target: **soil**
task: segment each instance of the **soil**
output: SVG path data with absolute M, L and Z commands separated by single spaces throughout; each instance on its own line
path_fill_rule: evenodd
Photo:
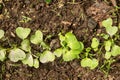
M 20 45 L 21 40 L 17 37 L 15 33 L 15 29 L 20 26 L 23 27 L 27 27 L 31 28 L 32 32 L 32 33 L 38 29 L 40 29 L 43 33 L 46 38 L 49 34 L 51 37 L 45 40 L 50 46 L 53 50 L 60 47 L 58 38 L 58 34 L 61 32 L 65 33 L 69 31 L 73 31 L 73 32 L 76 36 L 78 40 L 84 42 L 85 46 L 86 47 L 90 46 L 90 43 L 93 36 L 96 36 L 97 33 L 101 33 L 105 31 L 103 27 L 101 27 L 101 21 L 109 17 L 111 17 L 115 20 L 114 24 L 117 25 L 120 23 L 120 12 L 118 9 L 118 13 L 116 10 L 115 12 L 116 16 L 113 16 L 111 12 L 115 11 L 112 4 L 110 1 L 106 2 L 104 2 L 104 0 L 75 0 L 77 2 L 73 3 L 72 4 L 72 0 L 53 0 L 50 4 L 46 4 L 43 0 L 4 0 L 0 3 L 4 6 L 0 10 L 0 29 L 2 29 L 6 32 L 5 37 L 6 35 L 6 39 L 4 42 L 0 42 L 2 46 L 7 48 L 11 47 L 11 44 L 16 44 Z M 40 67 L 37 69 L 21 64 L 21 62 L 16 63 L 10 62 L 12 61 L 7 60 L 4 62 L 0 62 L 0 80 L 120 80 L 120 62 L 119 60 L 113 64 L 112 64 L 109 72 L 107 76 L 103 71 L 102 71 L 98 68 L 91 70 L 88 68 L 83 68 L 80 66 L 80 62 L 79 60 L 75 60 L 70 62 L 64 62 L 60 60 L 62 59 L 58 59 L 51 63 L 41 64 L 40 63 Z M 25 16 L 31 18 L 31 20 L 25 23 L 20 21 L 24 18 L 22 17 Z M 40 47 L 33 45 L 32 46 L 33 53 L 37 51 L 40 51 Z M 120 6 L 120 0 L 115 0 L 117 1 L 117 5 Z

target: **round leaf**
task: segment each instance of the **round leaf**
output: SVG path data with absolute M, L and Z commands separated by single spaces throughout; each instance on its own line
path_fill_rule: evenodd
M 81 66 L 84 67 L 89 67 L 92 61 L 92 60 L 88 58 L 85 58 L 81 60 Z
M 93 38 L 92 41 L 91 47 L 94 48 L 98 48 L 99 44 L 99 40 L 97 38 Z
M 33 65 L 35 68 L 39 68 L 39 60 L 38 59 L 34 59 L 33 61 Z
M 6 51 L 7 50 L 3 49 L 1 50 L 0 51 L 0 61 L 4 61 L 6 57 Z
M 105 54 L 105 58 L 108 59 L 111 57 L 111 52 L 108 52 L 108 50 Z
M 117 33 L 118 29 L 118 27 L 117 27 L 113 26 L 115 27 L 110 27 L 106 28 L 107 33 L 111 36 L 115 35 Z
M 111 55 L 114 56 L 120 55 L 120 47 L 116 45 L 113 45 L 111 52 Z
M 29 52 L 24 60 L 22 60 L 23 64 L 28 64 L 31 68 L 33 65 L 33 58 L 31 54 Z
M 21 44 L 21 49 L 22 49 L 27 52 L 29 52 L 31 50 L 30 41 L 27 39 L 26 39 L 22 41 Z
M 105 49 L 106 51 L 110 51 L 111 47 L 112 44 L 110 40 L 109 40 L 105 42 Z
M 103 21 L 102 20 L 102 25 L 105 27 L 111 27 L 113 22 L 112 23 L 112 19 L 110 18 L 107 19 Z
M 9 56 L 8 56 L 11 61 L 16 62 L 20 60 L 21 60 L 25 59 L 26 55 L 25 52 L 18 48 L 14 48 L 16 49 L 12 49 L 9 54 Z
M 53 54 L 49 51 L 44 51 L 42 55 L 41 53 L 40 60 L 40 62 L 43 63 L 51 62 L 55 60 L 55 55 Z
M 85 58 L 81 60 L 81 66 L 84 67 L 90 67 L 88 68 L 93 69 L 97 67 L 98 65 L 98 60 L 96 59 L 92 59 L 92 60 L 89 58 Z
M 95 69 L 98 65 L 98 60 L 96 59 L 92 59 L 91 66 L 90 64 L 90 69 Z
M 77 42 L 77 40 L 74 34 L 70 32 L 69 32 L 65 34 L 66 42 L 68 43 Z
M 66 46 L 68 46 L 72 49 L 80 49 L 80 43 L 77 41 L 71 41 L 73 42 L 68 42 L 68 45 Z
M 4 38 L 4 31 L 0 29 L 0 40 L 3 36 Z
M 31 29 L 29 28 L 18 27 L 17 29 L 16 27 L 16 33 L 19 38 L 23 39 L 27 38 L 31 31 Z
M 79 58 L 79 55 L 80 51 L 78 50 L 69 50 L 71 51 L 67 51 L 67 52 L 63 54 L 63 60 L 66 61 L 72 61 L 74 59 Z
M 39 30 L 37 30 L 34 35 L 32 35 L 30 39 L 31 43 L 36 44 L 40 44 L 41 41 L 42 43 L 43 39 L 43 33 Z
M 60 48 L 58 49 L 56 49 L 53 54 L 58 57 L 62 57 L 60 56 L 64 53 L 64 49 Z
M 80 43 L 79 42 L 73 33 L 69 32 L 65 34 L 66 41 L 68 45 L 66 45 L 72 49 L 79 49 L 80 47 Z

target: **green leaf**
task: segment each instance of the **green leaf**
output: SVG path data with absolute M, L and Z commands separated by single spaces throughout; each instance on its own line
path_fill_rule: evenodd
M 103 21 L 102 20 L 102 25 L 107 28 L 107 27 L 111 27 L 113 23 L 111 18 L 109 18 L 107 19 Z
M 105 54 L 105 58 L 108 59 L 111 57 L 111 52 L 108 52 L 108 50 Z
M 38 59 L 34 59 L 33 61 L 33 65 L 35 68 L 39 68 L 39 60 Z
M 84 67 L 89 67 L 92 61 L 90 60 L 92 59 L 86 58 L 85 58 L 81 60 L 81 66 Z
M 34 35 L 32 35 L 30 39 L 31 43 L 36 44 L 40 44 L 43 40 L 43 33 L 39 30 L 37 30 Z
M 25 52 L 18 48 L 14 48 L 16 49 L 12 49 L 9 54 L 8 56 L 11 61 L 16 62 L 20 60 L 21 60 L 25 59 L 26 55 Z
M 81 53 L 84 48 L 84 44 L 81 42 L 79 42 L 80 46 L 79 50 Z
M 1 49 L 0 52 L 0 61 L 4 61 L 6 57 L 6 50 L 5 49 Z
M 67 44 L 67 46 L 71 48 L 72 49 L 80 49 L 80 45 L 81 46 L 79 42 L 73 33 L 69 32 L 65 34 L 65 38 L 67 38 L 65 40 Z
M 69 32 L 65 34 L 66 42 L 69 43 L 73 42 L 77 42 L 77 40 L 74 34 L 70 32 Z
M 119 28 L 115 26 L 113 27 L 108 27 L 106 28 L 106 32 L 111 36 L 115 35 L 117 33 L 118 29 Z
M 92 40 L 91 47 L 94 48 L 98 48 L 99 44 L 99 40 L 97 38 L 93 38 Z
M 60 43 L 62 47 L 65 47 L 67 43 L 65 41 L 65 36 L 61 35 L 61 33 L 59 33 L 59 37 Z
M 16 27 L 16 33 L 19 38 L 23 39 L 27 38 L 31 31 L 31 29 L 29 28 L 18 27 L 17 29 Z
M 90 69 L 95 69 L 98 65 L 98 60 L 96 59 L 92 59 L 91 66 L 90 64 Z
M 40 58 L 40 62 L 43 63 L 51 62 L 55 60 L 55 55 L 49 51 L 45 51 L 41 54 Z
M 33 58 L 31 54 L 29 52 L 24 60 L 22 60 L 23 64 L 28 64 L 31 68 L 33 65 Z
M 63 54 L 63 60 L 66 61 L 72 61 L 74 59 L 79 58 L 80 51 L 78 50 L 69 50 L 71 51 L 67 51 L 67 52 Z
M 117 45 L 113 45 L 111 52 L 111 55 L 114 56 L 120 55 L 120 47 Z
M 112 43 L 109 39 L 108 41 L 105 42 L 105 49 L 106 51 L 110 51 Z
M 46 3 L 49 4 L 53 1 L 51 0 L 45 0 Z
M 28 39 L 26 39 L 22 41 L 21 44 L 21 49 L 22 49 L 27 52 L 30 52 L 31 49 L 30 42 Z
M 3 36 L 4 38 L 4 31 L 0 29 L 0 40 Z
M 64 49 L 63 48 L 59 48 L 55 50 L 53 54 L 58 57 L 62 57 L 60 56 L 64 53 Z
M 80 43 L 77 41 L 71 41 L 73 42 L 68 41 L 68 45 L 66 45 L 72 49 L 80 49 Z
M 84 67 L 90 67 L 88 68 L 93 69 L 97 67 L 98 65 L 98 60 L 96 59 L 85 58 L 81 60 L 81 66 Z

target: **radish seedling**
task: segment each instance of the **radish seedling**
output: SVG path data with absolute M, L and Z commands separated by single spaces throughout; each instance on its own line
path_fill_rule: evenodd
M 114 35 L 115 35 L 118 30 L 118 27 L 114 26 L 112 26 L 113 22 L 111 18 L 109 18 L 107 19 L 103 21 L 102 20 L 102 25 L 106 28 L 106 32 L 112 37 Z
M 81 60 L 81 66 L 84 67 L 90 67 L 90 69 L 93 69 L 97 67 L 98 65 L 98 60 L 96 59 L 85 58 Z
M 43 40 L 43 33 L 39 30 L 37 30 L 34 35 L 32 35 L 30 39 L 31 43 L 42 46 L 44 49 L 50 49 L 50 48 Z
M 61 32 L 59 35 L 60 43 L 62 47 L 56 50 L 55 50 L 54 54 L 58 57 L 60 57 L 62 55 L 63 56 L 63 60 L 66 61 L 72 61 L 74 59 L 79 58 L 79 55 L 84 48 L 84 47 L 83 43 L 78 41 L 74 34 L 71 32 L 69 32 L 64 35 L 66 36 L 61 35 Z
M 90 47 L 86 48 L 85 56 L 84 54 L 83 57 L 85 58 L 82 59 L 80 63 L 82 67 L 89 67 L 90 69 L 94 69 L 98 66 L 99 62 L 97 59 L 91 57 L 94 55 L 90 53 L 90 52 L 92 48 Z M 90 57 L 90 58 L 89 59 L 89 57 Z
M 43 40 L 43 33 L 39 30 L 37 30 L 34 35 L 32 35 L 30 39 L 31 43 L 36 44 L 40 44 Z
M 20 60 L 21 60 L 25 59 L 26 55 L 24 51 L 18 48 L 13 48 L 15 49 L 10 50 L 10 52 L 8 56 L 11 61 L 16 62 Z
M 94 50 L 95 51 L 99 50 L 98 49 L 99 44 L 99 40 L 96 38 L 92 38 L 92 41 L 91 46 Z
M 32 29 L 28 28 L 19 27 L 15 29 L 17 30 L 15 31 L 18 37 L 22 39 L 23 39 L 27 38 L 31 31 L 31 30 Z

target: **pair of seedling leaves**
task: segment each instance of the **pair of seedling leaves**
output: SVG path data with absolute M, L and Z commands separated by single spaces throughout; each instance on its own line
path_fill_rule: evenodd
M 115 44 L 113 39 L 109 39 L 105 41 L 105 51 L 106 49 L 105 57 L 106 59 L 110 59 L 111 56 L 115 56 L 120 55 L 120 47 L 119 46 Z M 102 25 L 106 28 L 106 32 L 110 35 L 110 37 L 114 36 L 117 32 L 118 31 L 118 27 L 114 26 L 112 26 L 113 22 L 111 18 L 109 18 L 105 20 L 102 22 Z
M 87 57 L 81 60 L 81 66 L 84 67 L 89 67 L 91 69 L 95 69 L 98 65 L 98 60 L 93 58 L 94 59 L 87 58 Z
M 92 38 L 92 40 L 91 47 L 86 48 L 85 56 L 87 56 L 85 58 L 81 60 L 81 66 L 84 67 L 90 67 L 88 68 L 93 69 L 97 67 L 99 63 L 97 59 L 93 58 L 92 59 L 87 57 L 90 55 L 91 48 L 92 49 L 96 52 L 98 49 L 99 44 L 99 40 L 96 38 Z
M 112 40 L 109 40 L 105 41 L 105 51 L 106 49 L 105 57 L 106 59 L 110 59 L 112 57 L 110 56 L 115 56 L 120 55 L 120 46 L 119 46 L 115 44 L 114 43 Z
M 111 37 L 117 33 L 118 29 L 118 27 L 116 26 L 111 26 L 113 25 L 113 21 L 112 18 L 109 18 L 107 19 L 103 21 L 102 20 L 102 24 L 106 29 L 106 31 Z

